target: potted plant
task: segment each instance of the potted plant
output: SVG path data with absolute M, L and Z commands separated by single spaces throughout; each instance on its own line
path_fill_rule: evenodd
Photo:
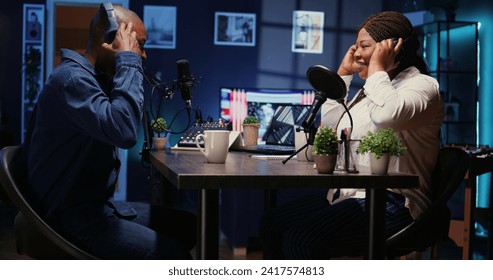
M 320 127 L 315 135 L 312 151 L 313 153 L 317 171 L 320 174 L 332 174 L 335 168 L 338 151 L 338 141 L 337 136 L 334 130 L 331 127 L 328 126 L 324 127 Z
M 359 154 L 370 153 L 370 166 L 372 174 L 385 174 L 387 173 L 390 156 L 400 156 L 406 148 L 395 134 L 392 128 L 383 128 L 385 129 L 380 129 L 374 132 L 369 132 L 364 136 L 362 137 L 361 142 L 356 151 Z
M 260 126 L 260 122 L 258 118 L 254 116 L 250 116 L 245 117 L 243 121 L 243 131 L 244 145 L 247 146 L 257 145 L 259 128 Z
M 153 143 L 154 147 L 159 150 L 165 148 L 166 144 L 166 139 L 165 134 L 162 138 L 161 134 L 166 132 L 167 124 L 166 120 L 164 118 L 160 117 L 151 122 L 151 127 L 154 132 Z

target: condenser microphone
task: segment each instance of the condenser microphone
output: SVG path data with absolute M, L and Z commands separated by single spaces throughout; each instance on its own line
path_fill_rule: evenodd
M 190 74 L 189 66 L 189 62 L 186 60 L 178 60 L 177 63 L 178 74 L 177 85 L 180 89 L 182 99 L 186 101 L 187 108 L 191 108 L 192 90 L 192 88 L 196 79 Z
M 327 98 L 324 92 L 318 91 L 317 91 L 314 98 L 313 102 L 311 106 L 311 110 L 309 114 L 305 119 L 302 124 L 303 128 L 308 131 L 312 126 L 320 109 L 322 105 L 327 99 Z
M 347 92 L 346 86 L 344 81 L 337 73 L 326 67 L 321 65 L 315 65 L 310 67 L 307 71 L 307 77 L 310 83 L 317 92 L 322 94 L 326 98 L 323 100 L 330 99 L 335 100 L 343 105 L 350 119 L 351 127 L 353 127 L 352 117 L 348 109 L 344 103 L 344 98 Z

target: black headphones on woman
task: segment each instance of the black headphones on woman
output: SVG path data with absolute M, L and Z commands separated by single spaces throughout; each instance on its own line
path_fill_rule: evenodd
M 116 18 L 113 6 L 111 2 L 108 1 L 101 4 L 100 9 L 104 10 L 107 16 L 108 20 L 108 28 L 105 33 L 104 36 L 104 41 L 109 44 L 112 43 L 115 38 L 116 33 L 118 29 L 119 25 Z

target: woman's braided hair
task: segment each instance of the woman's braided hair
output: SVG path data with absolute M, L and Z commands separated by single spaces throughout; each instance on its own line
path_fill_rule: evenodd
M 410 22 L 407 17 L 400 13 L 391 11 L 386 11 L 369 17 L 360 25 L 358 31 L 364 27 L 365 29 L 376 42 L 391 38 L 401 38 L 405 39 L 412 35 L 414 30 Z
M 369 16 L 358 28 L 358 32 L 364 28 L 375 41 L 379 42 L 386 39 L 395 38 L 402 38 L 404 41 L 404 47 L 400 51 L 404 53 L 400 62 L 399 68 L 404 69 L 410 66 L 415 66 L 424 74 L 429 74 L 428 68 L 422 58 L 417 54 L 420 44 L 413 27 L 408 18 L 401 13 L 392 11 L 385 11 L 378 14 Z

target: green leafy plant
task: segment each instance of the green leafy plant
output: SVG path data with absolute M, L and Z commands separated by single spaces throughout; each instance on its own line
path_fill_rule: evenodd
M 325 127 L 320 127 L 315 135 L 312 152 L 312 154 L 317 155 L 338 155 L 338 141 L 337 136 L 334 130 L 331 127 L 327 126 Z
M 400 139 L 395 135 L 392 128 L 383 128 L 385 129 L 380 129 L 374 132 L 368 132 L 368 134 L 361 138 L 361 142 L 356 151 L 358 154 L 369 153 L 373 153 L 378 160 L 383 154 L 388 153 L 393 156 L 400 156 L 406 148 L 402 143 Z
M 243 123 L 244 124 L 253 124 L 260 125 L 260 122 L 258 118 L 254 116 L 248 116 L 244 118 Z
M 167 123 L 165 119 L 161 117 L 159 117 L 151 122 L 151 126 L 153 130 L 157 135 L 159 137 L 161 137 L 161 133 L 165 132 L 167 127 Z

